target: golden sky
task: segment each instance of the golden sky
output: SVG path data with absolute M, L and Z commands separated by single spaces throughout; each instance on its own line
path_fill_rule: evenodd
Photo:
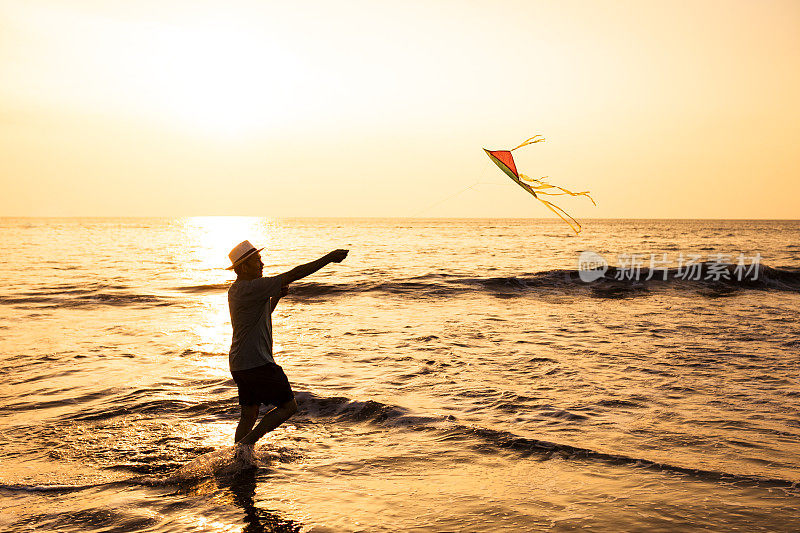
M 800 1 L 721 1 L 434 1 L 217 1 L 0 0 L 0 216 L 174 216 L 197 215 L 315 216 L 532 217 L 553 216 L 494 167 L 480 148 L 508 149 L 536 133 L 548 140 L 516 151 L 520 171 L 575 190 L 591 190 L 598 207 L 579 197 L 558 202 L 576 217 L 667 218 L 800 218 Z

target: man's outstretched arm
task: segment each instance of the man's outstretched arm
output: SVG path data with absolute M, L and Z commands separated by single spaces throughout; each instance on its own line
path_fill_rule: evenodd
M 349 251 L 344 249 L 337 249 L 314 261 L 298 266 L 287 272 L 281 274 L 281 280 L 283 287 L 293 282 L 303 278 L 319 270 L 331 262 L 341 262 L 347 255 Z

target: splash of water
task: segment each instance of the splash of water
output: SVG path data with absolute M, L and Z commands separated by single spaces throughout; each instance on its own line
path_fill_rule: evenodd
M 139 478 L 139 482 L 149 485 L 173 485 L 187 483 L 210 477 L 229 477 L 244 471 L 257 468 L 262 463 L 255 451 L 254 446 L 238 444 L 234 446 L 227 447 L 204 454 L 196 458 L 166 477 L 149 477 Z

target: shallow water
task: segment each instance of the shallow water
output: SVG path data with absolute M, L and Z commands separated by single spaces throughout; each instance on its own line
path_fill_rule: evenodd
M 0 364 L 6 377 L 0 395 L 0 529 L 15 531 L 458 531 L 585 530 L 608 531 L 792 531 L 800 528 L 800 387 L 798 383 L 800 332 L 800 221 L 588 221 L 580 238 L 553 220 L 275 220 L 252 218 L 183 219 L 0 219 L 5 254 L 0 260 Z M 301 412 L 258 444 L 253 463 L 235 460 L 231 446 L 238 413 L 235 387 L 226 368 L 231 329 L 224 293 L 232 277 L 225 269 L 227 250 L 244 237 L 265 246 L 265 273 L 280 272 L 340 246 L 352 249 L 348 259 L 294 285 L 274 314 L 276 353 L 297 394 Z M 610 279 L 625 272 L 611 268 L 603 279 L 585 284 L 577 271 L 579 253 L 591 249 L 619 267 L 627 254 L 667 254 L 670 279 Z M 717 254 L 760 256 L 760 266 L 745 279 L 713 279 L 709 265 Z M 706 263 L 699 280 L 677 279 L 680 255 L 699 254 Z

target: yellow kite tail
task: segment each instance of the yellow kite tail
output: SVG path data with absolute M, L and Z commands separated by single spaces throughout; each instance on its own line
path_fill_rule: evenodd
M 524 141 L 524 142 L 512 149 L 508 151 L 511 151 L 515 150 L 518 148 L 531 144 L 545 141 L 544 137 L 540 135 L 536 135 Z
M 544 181 L 545 178 L 535 179 L 520 173 L 520 178 L 528 184 L 532 189 L 537 190 L 540 194 L 553 195 L 585 196 L 590 199 L 595 206 L 597 205 L 593 198 L 590 196 L 589 191 L 573 192 L 562 187 L 550 184 Z M 546 192 L 545 189 L 557 189 L 562 192 Z
M 558 206 L 552 203 L 537 196 L 537 199 L 547 206 L 550 210 L 560 217 L 563 221 L 567 223 L 576 234 L 579 234 L 582 229 L 581 225 L 571 216 Z

